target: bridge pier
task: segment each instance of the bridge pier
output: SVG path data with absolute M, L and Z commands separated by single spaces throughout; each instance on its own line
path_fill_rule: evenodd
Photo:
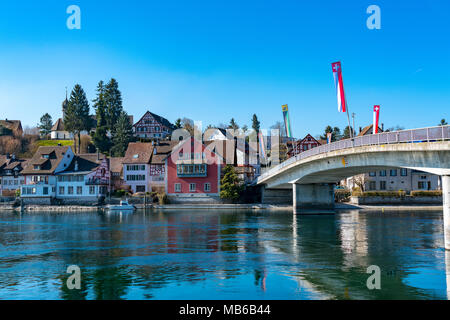
M 304 214 L 313 213 L 327 213 L 334 212 L 335 205 L 334 192 L 334 184 L 293 184 L 293 205 L 294 213 Z
M 450 250 L 450 176 L 444 176 L 441 176 L 442 184 L 443 205 L 443 209 L 444 231 L 445 250 Z

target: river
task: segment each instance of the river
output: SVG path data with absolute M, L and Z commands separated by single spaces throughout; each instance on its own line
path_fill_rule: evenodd
M 450 275 L 450 253 L 444 251 L 442 211 L 382 212 L 345 211 L 334 215 L 296 216 L 289 212 L 203 211 L 176 210 L 172 211 L 139 211 L 133 214 L 77 213 L 37 213 L 23 214 L 0 212 L 0 299 L 448 299 L 447 279 Z M 81 290 L 67 288 L 66 281 L 70 275 L 66 269 L 71 265 L 79 266 L 81 273 Z M 366 269 L 372 265 L 379 266 L 381 289 L 368 290 L 366 283 L 370 275 Z

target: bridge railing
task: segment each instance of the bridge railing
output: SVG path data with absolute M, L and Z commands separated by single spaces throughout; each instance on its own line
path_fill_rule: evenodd
M 322 145 L 300 153 L 297 155 L 290 158 L 278 165 L 271 168 L 267 171 L 261 174 L 257 179 L 262 179 L 291 164 L 297 161 L 316 155 L 329 152 L 356 147 L 387 144 L 402 143 L 412 143 L 429 142 L 450 140 L 450 125 L 441 126 L 412 129 L 381 133 L 356 137 L 349 139 L 342 140 L 328 144 Z

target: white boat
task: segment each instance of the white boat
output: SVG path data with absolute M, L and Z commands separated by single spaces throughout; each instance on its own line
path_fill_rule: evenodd
M 129 204 L 128 200 L 122 200 L 119 205 L 111 205 L 111 204 L 106 206 L 106 209 L 112 211 L 133 211 L 137 208 L 133 205 Z

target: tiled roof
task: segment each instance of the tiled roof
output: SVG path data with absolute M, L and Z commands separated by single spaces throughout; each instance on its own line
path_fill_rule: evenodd
M 60 173 L 75 172 L 87 172 L 92 171 L 100 165 L 102 161 L 105 157 L 105 156 L 106 155 L 93 153 L 94 154 L 79 154 L 75 155 L 72 161 L 68 167 L 62 172 Z M 78 164 L 78 168 L 79 169 L 75 170 L 75 166 L 76 162 Z
M 144 117 L 147 113 L 151 115 L 156 121 L 162 125 L 167 127 L 168 128 L 172 130 L 174 130 L 174 125 L 171 123 L 165 118 L 153 113 L 149 111 L 147 111 L 141 118 L 138 122 L 140 122 Z M 131 119 L 132 121 L 132 118 Z
M 129 143 L 125 156 L 123 160 L 123 163 L 130 164 L 136 163 L 137 164 L 146 164 L 150 163 L 152 152 L 152 144 L 150 143 L 144 143 L 139 142 L 135 143 Z
M 7 120 L 0 120 L 0 125 L 6 128 L 14 131 L 20 129 L 21 129 L 21 121 L 19 120 L 9 120 L 5 119 Z
M 6 156 L 2 155 L 1 157 L 0 155 L 0 174 L 1 174 L 3 170 L 12 170 L 17 167 L 19 168 L 19 172 L 23 170 L 27 165 L 29 160 L 27 159 L 11 159 L 13 158 L 7 159 Z
M 155 143 L 152 149 L 151 164 L 165 164 L 165 160 L 167 156 L 171 153 L 173 149 L 179 142 L 175 141 L 162 141 L 158 143 Z M 154 151 L 154 150 L 156 149 L 156 155 Z
M 65 131 L 64 126 L 64 124 L 62 118 L 59 118 L 52 127 L 51 130 L 52 131 Z
M 123 169 L 123 157 L 111 157 L 110 160 L 110 168 L 111 172 L 115 172 L 120 173 Z
M 40 146 L 36 152 L 30 160 L 26 168 L 23 170 L 22 174 L 53 174 L 55 170 L 70 147 L 68 146 Z M 42 164 L 41 170 L 34 170 L 34 165 L 38 164 Z M 49 155 L 49 159 L 42 158 L 42 155 Z
M 374 131 L 372 131 L 373 125 L 372 123 L 371 125 L 369 125 L 363 128 L 359 134 L 356 136 L 363 136 L 369 134 L 370 134 Z M 383 132 L 383 131 L 379 126 L 378 128 L 378 132 Z

